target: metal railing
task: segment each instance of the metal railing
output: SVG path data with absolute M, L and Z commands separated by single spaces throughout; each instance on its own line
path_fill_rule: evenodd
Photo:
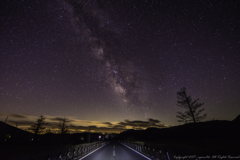
M 144 155 L 152 159 L 153 160 L 168 160 L 179 159 L 179 155 L 177 151 L 173 149 L 167 148 L 169 149 L 167 149 L 163 147 L 159 147 L 159 146 L 155 144 L 135 142 L 127 141 L 121 141 L 121 143 L 122 143 Z M 187 155 L 189 156 L 184 158 L 188 159 L 189 157 L 189 159 L 198 160 L 197 156 L 195 155 Z
M 48 160 L 74 160 L 79 159 L 89 153 L 101 147 L 107 143 L 108 142 L 94 142 L 89 144 L 87 143 L 69 147 L 67 150 L 63 151 L 59 151 L 59 153 L 57 157 L 53 155 L 49 155 L 47 159 Z

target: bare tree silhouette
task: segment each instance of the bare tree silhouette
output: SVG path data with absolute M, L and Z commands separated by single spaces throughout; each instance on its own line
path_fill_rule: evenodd
M 28 129 L 31 131 L 36 135 L 42 133 L 45 129 L 46 127 L 43 126 L 49 123 L 45 123 L 46 116 L 45 118 L 42 114 L 35 124 L 34 124 Z
M 60 122 L 59 124 L 60 134 L 65 135 L 63 134 L 68 134 L 69 132 L 69 131 L 68 127 L 66 123 L 70 121 L 67 120 L 67 118 L 63 118 Z
M 181 112 L 177 112 L 177 116 L 175 117 L 179 118 L 178 122 L 186 122 L 184 123 L 192 122 L 196 123 L 206 118 L 207 116 L 207 114 L 201 115 L 204 110 L 204 108 L 200 109 L 204 103 L 198 103 L 198 100 L 200 99 L 192 100 L 191 96 L 187 96 L 186 92 L 186 88 L 184 87 L 178 92 L 177 93 L 177 104 L 178 106 L 183 108 L 187 110 L 184 113 L 180 111 Z

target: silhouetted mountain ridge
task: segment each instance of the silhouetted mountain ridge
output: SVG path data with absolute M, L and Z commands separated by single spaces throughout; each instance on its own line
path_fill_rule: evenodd
M 239 115 L 232 121 L 235 123 L 240 123 L 240 115 Z
M 212 139 L 233 138 L 237 138 L 240 134 L 240 127 L 239 123 L 240 117 L 239 115 L 237 118 L 232 121 L 220 120 L 216 120 L 204 122 L 194 123 L 190 123 L 177 126 L 175 126 L 167 128 L 149 128 L 145 130 L 129 130 L 125 131 L 120 134 L 123 139 L 129 139 L 146 141 L 151 141 L 165 139 L 197 139 L 195 138 L 202 139 Z
M 5 135 L 10 135 L 12 139 L 13 138 L 20 138 L 29 137 L 33 134 L 32 133 L 25 131 L 15 127 L 3 122 L 0 122 L 0 136 L 1 138 L 5 138 L 7 136 Z

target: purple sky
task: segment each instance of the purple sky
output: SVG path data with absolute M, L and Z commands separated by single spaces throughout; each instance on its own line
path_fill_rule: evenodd
M 179 125 L 175 112 L 183 110 L 177 106 L 176 92 L 183 87 L 187 87 L 187 93 L 194 99 L 200 98 L 200 102 L 205 102 L 203 106 L 208 116 L 205 120 L 233 120 L 240 112 L 240 72 L 239 5 L 239 1 L 234 0 L 204 1 L 192 0 L 184 1 L 138 0 L 132 1 L 126 0 L 113 2 L 104 0 L 98 1 L 64 0 L 41 0 L 37 1 L 27 0 L 20 1 L 16 0 L 9 1 L 3 0 L 0 4 L 1 21 L 0 28 L 0 36 L 1 40 L 0 47 L 0 120 L 4 121 L 8 114 L 11 123 L 19 122 L 23 127 L 41 115 L 47 116 L 47 121 L 54 119 L 66 117 L 76 122 L 71 125 L 78 126 L 110 127 L 125 123 L 125 127 L 132 125 L 127 122 L 139 122 L 145 126 L 153 120 L 157 120 L 166 125 Z

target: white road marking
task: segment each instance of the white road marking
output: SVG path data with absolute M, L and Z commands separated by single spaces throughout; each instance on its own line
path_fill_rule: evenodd
M 135 150 L 120 142 L 118 142 L 130 149 L 144 157 L 149 160 L 151 160 L 151 159 L 142 154 Z
M 115 150 L 113 150 L 113 156 L 115 156 Z
M 101 147 L 93 151 L 81 158 L 78 160 L 81 160 L 85 158 L 96 151 L 110 143 L 111 142 L 108 143 Z

